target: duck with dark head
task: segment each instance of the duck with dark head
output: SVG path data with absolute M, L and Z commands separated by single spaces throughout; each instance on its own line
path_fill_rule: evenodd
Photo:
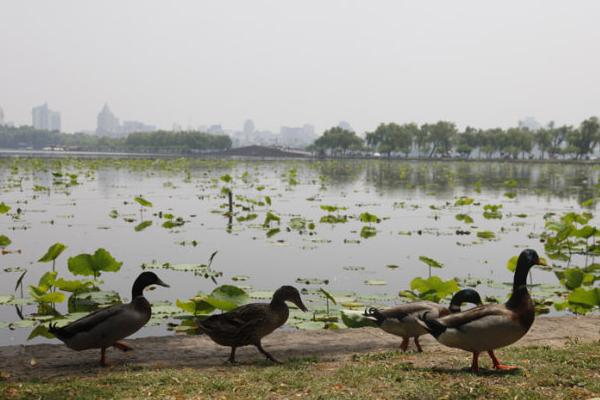
M 100 362 L 101 366 L 106 366 L 105 354 L 106 348 L 113 346 L 123 351 L 131 350 L 131 347 L 121 340 L 136 332 L 144 326 L 150 318 L 152 313 L 150 304 L 143 294 L 145 288 L 152 285 L 169 286 L 161 280 L 152 272 L 142 272 L 133 284 L 131 302 L 127 304 L 119 304 L 100 309 L 67 325 L 59 327 L 55 324 L 49 325 L 49 332 L 62 341 L 70 348 L 77 351 L 94 348 L 101 348 L 101 358 Z
M 419 341 L 419 336 L 429 333 L 418 321 L 419 316 L 426 312 L 432 317 L 441 317 L 453 313 L 460 312 L 462 303 L 471 303 L 475 305 L 482 305 L 480 296 L 478 292 L 470 288 L 466 288 L 455 293 L 451 300 L 449 307 L 430 301 L 417 301 L 403 304 L 390 308 L 382 310 L 371 307 L 366 310 L 365 315 L 374 320 L 377 325 L 386 332 L 403 338 L 402 343 L 400 345 L 401 350 L 406 351 L 408 347 L 410 338 L 412 337 L 419 353 L 423 351 Z
M 479 372 L 478 359 L 480 353 L 486 351 L 492 360 L 494 368 L 502 370 L 514 369 L 515 367 L 500 364 L 493 351 L 499 348 L 507 346 L 517 341 L 525 335 L 533 324 L 535 316 L 534 304 L 529 294 L 526 284 L 526 278 L 531 268 L 535 265 L 546 265 L 546 261 L 538 256 L 534 250 L 528 249 L 521 252 L 514 275 L 512 292 L 508 301 L 504 304 L 488 304 L 465 311 L 440 318 L 431 318 L 426 314 L 420 320 L 421 324 L 441 343 L 447 346 L 462 349 L 473 353 L 472 372 Z
M 226 313 L 213 315 L 197 323 L 199 332 L 207 334 L 214 342 L 223 346 L 231 347 L 229 361 L 235 364 L 235 352 L 237 347 L 253 345 L 271 361 L 279 363 L 272 355 L 263 349 L 261 342 L 262 338 L 266 336 L 284 324 L 289 316 L 289 309 L 286 301 L 291 302 L 303 311 L 308 311 L 301 299 L 300 294 L 297 289 L 291 286 L 281 286 L 274 294 L 270 303 L 258 303 L 246 304 Z

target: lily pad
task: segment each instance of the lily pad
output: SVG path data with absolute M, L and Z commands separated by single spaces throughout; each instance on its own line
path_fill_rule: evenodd
M 229 311 L 242 305 L 248 302 L 250 296 L 244 290 L 238 287 L 230 285 L 223 285 L 214 289 L 211 293 L 204 298 L 205 301 L 214 307 L 221 310 Z

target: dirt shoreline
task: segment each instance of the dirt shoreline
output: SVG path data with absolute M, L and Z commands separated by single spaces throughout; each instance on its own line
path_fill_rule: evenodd
M 21 345 L 0 347 L 0 374 L 10 381 L 61 376 L 78 376 L 131 368 L 199 368 L 223 367 L 229 354 L 229 348 L 218 346 L 205 336 L 166 336 L 134 339 L 127 341 L 136 350 L 124 353 L 112 348 L 107 353 L 110 368 L 98 368 L 99 350 L 75 352 L 60 344 Z M 296 331 L 279 330 L 263 340 L 263 346 L 282 361 L 293 358 L 315 357 L 322 361 L 340 361 L 359 353 L 397 350 L 401 340 L 375 328 Z M 589 342 L 600 341 L 600 316 L 541 317 L 536 320 L 530 332 L 514 346 L 541 346 L 560 347 L 571 341 Z M 421 337 L 425 353 L 468 357 L 467 353 L 441 346 L 429 337 Z M 237 358 L 241 365 L 260 362 L 264 359 L 252 346 L 238 349 Z M 406 356 L 413 359 L 419 356 L 412 353 Z

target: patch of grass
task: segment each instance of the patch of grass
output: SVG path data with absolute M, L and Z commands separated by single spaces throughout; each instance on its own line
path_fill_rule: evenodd
M 247 366 L 224 366 L 202 369 L 153 369 L 133 366 L 115 371 L 98 370 L 94 375 L 79 377 L 61 377 L 16 381 L 6 380 L 0 382 L 0 399 L 109 399 L 120 398 L 181 399 L 223 398 L 248 399 L 285 398 L 301 397 L 307 399 L 472 399 L 483 398 L 506 399 L 589 399 L 600 395 L 600 343 L 583 344 L 571 342 L 558 349 L 545 346 L 510 348 L 497 353 L 506 364 L 520 365 L 522 369 L 508 373 L 485 369 L 478 376 L 468 372 L 469 358 L 467 353 L 463 356 L 427 354 L 403 354 L 396 351 L 358 355 L 346 361 L 320 362 L 314 357 L 291 360 L 281 366 L 262 363 Z M 489 360 L 482 356 L 481 365 L 489 368 Z

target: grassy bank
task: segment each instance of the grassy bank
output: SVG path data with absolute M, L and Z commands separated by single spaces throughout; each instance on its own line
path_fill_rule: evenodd
M 588 344 L 571 343 L 562 348 L 538 347 L 525 347 L 508 349 L 498 352 L 504 362 L 523 366 L 520 370 L 507 373 L 485 369 L 477 376 L 461 368 L 469 366 L 469 356 L 465 353 L 440 357 L 432 353 L 416 354 L 403 354 L 396 352 L 374 353 L 358 355 L 346 361 L 321 362 L 317 359 L 299 359 L 275 366 L 263 361 L 250 365 L 217 367 L 201 369 L 142 368 L 131 365 L 123 369 L 99 369 L 93 376 L 41 378 L 13 382 L 10 377 L 0 382 L 0 397 L 7 399 L 120 399 L 124 398 L 193 399 L 215 398 L 236 399 L 288 398 L 331 399 L 351 398 L 462 399 L 488 398 L 501 399 L 587 399 L 600 396 L 600 342 Z M 489 361 L 482 356 L 482 366 L 489 367 Z

